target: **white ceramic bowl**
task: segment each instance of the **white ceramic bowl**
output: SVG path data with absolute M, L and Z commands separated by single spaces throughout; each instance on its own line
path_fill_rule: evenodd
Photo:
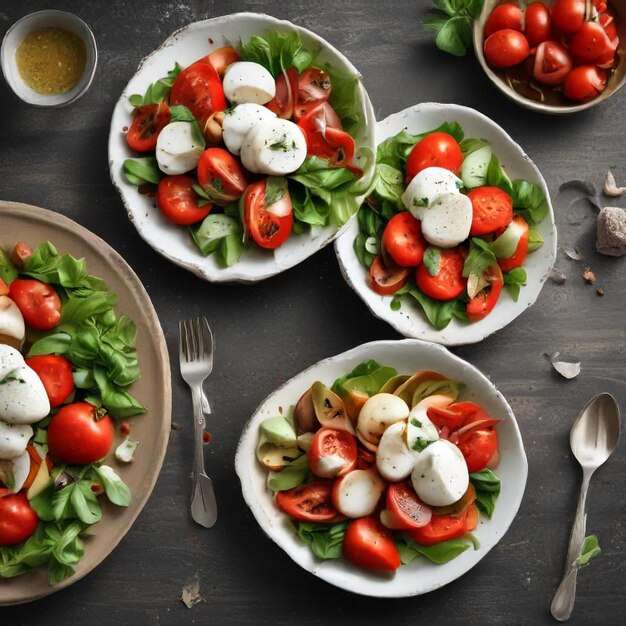
M 493 311 L 482 320 L 469 324 L 454 318 L 445 329 L 438 331 L 428 323 L 419 304 L 403 298 L 401 310 L 393 311 L 390 307 L 391 296 L 379 296 L 367 285 L 367 271 L 360 263 L 353 249 L 353 242 L 359 231 L 357 220 L 352 221 L 347 230 L 335 243 L 335 250 L 343 276 L 370 309 L 373 314 L 387 322 L 404 336 L 431 341 L 450 346 L 475 343 L 507 325 L 534 303 L 551 271 L 556 257 L 557 237 L 553 211 L 547 186 L 539 170 L 516 142 L 499 126 L 478 111 L 462 106 L 450 104 L 423 103 L 394 114 L 376 124 L 376 139 L 379 143 L 405 129 L 414 135 L 437 127 L 445 121 L 456 121 L 463 127 L 466 137 L 477 137 L 489 140 L 501 163 L 511 179 L 522 178 L 540 185 L 548 199 L 549 213 L 539 227 L 545 243 L 540 249 L 530 255 L 524 265 L 527 272 L 527 285 L 522 287 L 517 303 L 504 291 Z
M 461 576 L 473 567 L 500 541 L 515 517 L 523 496 L 527 475 L 527 462 L 519 429 L 511 409 L 503 396 L 488 379 L 474 367 L 439 345 L 413 340 L 371 342 L 320 362 L 294 377 L 268 396 L 255 412 L 244 429 L 237 451 L 235 465 L 241 484 L 244 498 L 263 531 L 302 568 L 337 587 L 359 594 L 378 597 L 401 597 L 419 595 L 437 589 Z M 306 545 L 299 542 L 287 517 L 277 509 L 271 493 L 266 487 L 267 471 L 257 462 L 255 453 L 261 422 L 294 405 L 302 393 L 317 379 L 330 385 L 335 379 L 349 372 L 358 364 L 373 358 L 381 364 L 395 367 L 399 373 L 412 373 L 418 370 L 434 370 L 465 384 L 462 398 L 477 402 L 493 416 L 502 420 L 497 427 L 500 450 L 500 462 L 494 470 L 501 480 L 501 492 L 491 521 L 482 516 L 474 534 L 481 544 L 477 550 L 469 549 L 445 565 L 436 565 L 422 558 L 400 568 L 392 578 L 359 569 L 343 559 L 319 561 Z
M 155 51 L 145 58 L 123 92 L 114 110 L 109 140 L 109 161 L 112 180 L 120 193 L 129 217 L 142 237 L 158 252 L 176 264 L 211 282 L 236 282 L 251 283 L 273 276 L 301 262 L 335 239 L 347 226 L 338 232 L 335 227 L 315 228 L 309 233 L 290 237 L 287 242 L 273 252 L 251 246 L 236 264 L 228 268 L 220 268 L 213 255 L 204 258 L 191 240 L 187 229 L 175 226 L 166 220 L 154 206 L 154 200 L 138 193 L 136 188 L 125 180 L 122 169 L 123 160 L 136 156 L 126 145 L 124 130 L 129 125 L 132 108 L 128 102 L 128 96 L 134 93 L 143 93 L 149 84 L 166 75 L 176 61 L 185 66 L 205 55 L 211 50 L 226 45 L 236 45 L 254 35 L 262 35 L 271 29 L 284 32 L 296 31 L 305 46 L 311 50 L 319 50 L 319 60 L 330 64 L 337 69 L 360 80 L 361 76 L 354 66 L 336 49 L 327 42 L 307 29 L 263 14 L 241 13 L 192 23 L 175 32 Z M 375 116 L 367 93 L 360 83 L 359 115 L 364 122 L 356 137 L 357 148 L 361 147 L 371 155 L 375 145 Z M 373 175 L 373 160 L 366 168 L 366 176 Z
M 26 15 L 13 24 L 7 31 L 2 42 L 1 59 L 2 70 L 6 81 L 17 96 L 27 103 L 43 107 L 58 107 L 67 105 L 75 101 L 85 93 L 91 84 L 96 70 L 97 62 L 97 47 L 93 33 L 86 23 L 74 14 L 57 10 L 44 10 Z M 85 67 L 82 76 L 74 87 L 66 93 L 46 95 L 36 92 L 24 82 L 18 70 L 16 62 L 16 52 L 24 38 L 31 32 L 51 27 L 62 28 L 73 33 L 82 39 L 85 47 L 86 57 Z

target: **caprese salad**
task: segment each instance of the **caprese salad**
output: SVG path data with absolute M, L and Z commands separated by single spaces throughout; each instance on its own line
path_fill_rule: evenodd
M 488 141 L 476 138 L 465 138 L 463 128 L 457 122 L 445 122 L 440 127 L 415 136 L 404 130 L 378 145 L 375 179 L 372 192 L 358 212 L 359 233 L 354 242 L 354 250 L 359 260 L 368 270 L 368 285 L 380 296 L 393 296 L 390 305 L 393 310 L 401 309 L 403 298 L 418 302 L 430 324 L 438 330 L 445 328 L 454 317 L 469 323 L 479 321 L 492 312 L 505 288 L 516 302 L 527 277 L 523 266 L 527 257 L 544 243 L 537 226 L 547 215 L 549 206 L 542 188 L 537 184 L 521 179 L 511 181 Z
M 282 245 L 292 233 L 300 233 L 315 226 L 342 225 L 359 209 L 355 197 L 366 183 L 362 170 L 365 159 L 355 142 L 356 131 L 364 122 L 359 114 L 360 84 L 356 77 L 343 75 L 335 69 L 315 60 L 314 54 L 305 48 L 296 33 L 270 32 L 263 36 L 255 36 L 238 47 L 219 47 L 185 68 L 177 64 L 166 77 L 150 85 L 144 95 L 131 95 L 128 100 L 134 108 L 126 136 L 127 147 L 143 156 L 127 159 L 123 165 L 127 181 L 138 186 L 140 192 L 156 194 L 156 206 L 171 223 L 190 227 L 192 240 L 203 255 L 215 254 L 220 266 L 229 266 L 238 261 L 250 241 L 262 249 L 273 250 Z
M 132 493 L 114 468 L 102 462 L 114 446 L 116 427 L 112 418 L 126 418 L 146 411 L 127 389 L 140 375 L 135 345 L 136 331 L 133 321 L 115 313 L 116 297 L 101 279 L 87 274 L 85 262 L 66 254 L 59 254 L 49 241 L 32 250 L 24 242 L 18 242 L 9 255 L 0 248 L 0 577 L 10 578 L 46 565 L 51 585 L 72 575 L 85 550 L 81 536 L 88 527 L 102 519 L 100 496 L 106 496 L 115 506 L 129 506 Z M 130 462 L 138 442 L 130 438 L 130 426 L 124 422 L 119 429 L 124 438 L 115 453 L 119 462 Z
M 261 422 L 257 459 L 269 471 L 267 483 L 279 510 L 290 518 L 297 534 L 320 559 L 344 558 L 358 567 L 374 571 L 392 571 L 422 555 L 435 563 L 446 563 L 477 542 L 471 534 L 479 522 L 479 511 L 491 518 L 500 489 L 500 481 L 491 470 L 499 461 L 497 426 L 498 422 L 476 403 L 458 400 L 462 385 L 434 371 L 421 371 L 408 376 L 369 360 L 334 382 L 330 388 L 318 381 L 305 391 L 290 414 L 273 416 Z

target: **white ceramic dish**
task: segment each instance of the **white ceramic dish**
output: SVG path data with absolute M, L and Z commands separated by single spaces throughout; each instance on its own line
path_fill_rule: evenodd
M 540 249 L 529 256 L 524 266 L 527 272 L 527 285 L 522 287 L 517 303 L 504 291 L 494 310 L 485 319 L 469 324 L 454 318 L 445 329 L 438 331 L 428 323 L 418 303 L 409 302 L 404 298 L 401 310 L 393 311 L 390 307 L 391 296 L 379 296 L 366 283 L 367 271 L 360 263 L 353 249 L 353 243 L 358 231 L 357 219 L 351 222 L 347 230 L 335 243 L 335 250 L 343 276 L 370 309 L 373 314 L 387 322 L 404 336 L 431 341 L 450 346 L 476 343 L 510 323 L 535 302 L 555 262 L 557 245 L 557 237 L 554 215 L 547 186 L 539 170 L 518 144 L 499 126 L 478 111 L 462 106 L 450 104 L 423 103 L 394 114 L 376 124 L 376 139 L 379 143 L 405 129 L 415 134 L 435 128 L 445 121 L 456 121 L 463 127 L 466 137 L 479 137 L 491 141 L 493 149 L 511 179 L 522 178 L 540 185 L 548 199 L 549 213 L 539 227 L 545 243 Z
M 7 82 L 17 96 L 25 102 L 36 106 L 47 107 L 58 107 L 67 105 L 79 99 L 88 89 L 93 79 L 97 64 L 97 47 L 93 33 L 86 23 L 74 14 L 57 10 L 43 10 L 23 16 L 7 30 L 2 43 L 1 58 L 2 71 Z M 18 70 L 16 60 L 16 51 L 23 40 L 30 32 L 51 27 L 64 29 L 73 33 L 82 39 L 85 47 L 86 57 L 85 68 L 80 79 L 74 87 L 66 93 L 47 95 L 36 92 L 23 81 Z
M 241 483 L 243 495 L 262 530 L 304 569 L 333 585 L 358 594 L 377 597 L 402 597 L 419 595 L 440 588 L 464 574 L 479 562 L 501 539 L 512 522 L 521 503 L 527 478 L 527 462 L 520 433 L 514 416 L 506 400 L 488 379 L 475 368 L 439 345 L 413 340 L 371 342 L 320 362 L 291 379 L 266 398 L 256 411 L 244 429 L 236 454 L 235 467 Z M 326 561 L 317 560 L 308 547 L 299 542 L 286 516 L 278 510 L 266 485 L 267 473 L 257 461 L 255 453 L 261 421 L 294 405 L 302 393 L 317 379 L 330 385 L 335 379 L 349 372 L 358 364 L 372 358 L 382 364 L 395 367 L 399 373 L 412 373 L 418 370 L 435 370 L 466 385 L 462 396 L 480 404 L 493 416 L 503 421 L 497 426 L 501 458 L 495 471 L 501 480 L 502 489 L 491 521 L 482 516 L 474 533 L 481 545 L 478 550 L 469 549 L 446 565 L 435 565 L 423 559 L 418 559 L 410 565 L 401 567 L 393 577 L 379 575 L 356 568 L 343 559 Z
M 123 176 L 122 165 L 126 158 L 136 156 L 127 147 L 123 130 L 129 125 L 132 108 L 128 102 L 128 96 L 134 93 L 143 93 L 148 85 L 167 74 L 177 60 L 183 67 L 221 46 L 234 45 L 271 30 L 286 32 L 296 30 L 307 50 L 320 50 L 318 59 L 352 76 L 361 77 L 357 70 L 338 50 L 310 31 L 294 24 L 265 15 L 250 13 L 240 13 L 192 23 L 175 32 L 155 51 L 145 58 L 123 92 L 114 110 L 109 140 L 109 161 L 112 180 L 120 193 L 130 219 L 146 242 L 162 255 L 205 280 L 213 282 L 255 282 L 275 275 L 301 262 L 334 240 L 347 226 L 338 232 L 334 227 L 316 228 L 309 234 L 291 236 L 285 244 L 272 253 L 252 246 L 236 264 L 228 268 L 219 268 L 213 256 L 203 257 L 193 244 L 186 229 L 171 225 L 155 208 L 153 199 L 138 193 L 137 188 L 129 184 Z M 375 145 L 375 116 L 368 96 L 361 83 L 360 92 L 359 113 L 364 122 L 356 138 L 357 148 L 361 147 L 371 154 Z M 373 162 L 367 169 L 369 175 L 373 174 Z

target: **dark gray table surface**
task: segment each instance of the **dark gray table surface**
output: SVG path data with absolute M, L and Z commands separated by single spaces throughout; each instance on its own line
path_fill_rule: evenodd
M 0 86 L 0 198 L 39 205 L 67 215 L 102 237 L 126 258 L 144 283 L 160 316 L 172 359 L 174 405 L 173 418 L 183 430 L 173 430 L 161 475 L 148 504 L 122 543 L 95 571 L 70 588 L 30 605 L 0 609 L 1 624 L 257 623 L 262 624 L 363 623 L 538 624 L 552 622 L 548 607 L 560 577 L 581 474 L 568 449 L 568 428 L 584 404 L 597 392 L 610 391 L 626 406 L 626 261 L 599 256 L 593 247 L 595 214 L 584 202 L 568 206 L 574 195 L 557 194 L 560 184 L 576 177 L 600 184 L 608 167 L 626 181 L 624 130 L 626 91 L 592 111 L 568 117 L 546 117 L 523 110 L 506 100 L 487 80 L 473 56 L 460 60 L 437 51 L 419 25 L 430 2 L 355 0 L 279 2 L 210 0 L 75 2 L 5 1 L 0 8 L 0 33 L 23 14 L 45 7 L 74 11 L 91 25 L 99 45 L 99 63 L 93 86 L 79 102 L 63 110 L 39 110 L 18 101 L 4 83 Z M 606 294 L 602 297 L 580 277 L 584 267 L 559 251 L 557 265 L 568 277 L 563 286 L 548 281 L 535 306 L 506 328 L 477 345 L 453 350 L 488 375 L 508 399 L 517 417 L 529 460 L 528 484 L 519 514 L 501 543 L 468 574 L 440 590 L 421 597 L 396 600 L 368 599 L 334 588 L 300 569 L 262 533 L 242 498 L 232 462 L 241 429 L 262 398 L 282 382 L 317 361 L 367 341 L 399 337 L 387 324 L 373 318 L 340 276 L 332 246 L 278 277 L 251 286 L 207 284 L 160 257 L 137 235 L 108 176 L 107 141 L 113 105 L 141 58 L 181 24 L 241 10 L 259 11 L 292 20 L 319 33 L 348 56 L 361 71 L 378 119 L 421 101 L 453 102 L 476 108 L 503 126 L 525 149 L 544 174 L 553 197 L 561 246 L 579 246 Z M 626 621 L 626 544 L 625 505 L 626 445 L 594 476 L 588 501 L 588 530 L 598 535 L 604 553 L 580 574 L 573 624 L 618 624 Z M 207 450 L 207 467 L 215 482 L 221 517 L 213 530 L 202 530 L 187 518 L 192 443 L 190 394 L 177 374 L 177 320 L 190 315 L 207 315 L 218 341 L 215 368 L 207 386 L 215 412 L 209 423 L 215 439 Z M 541 354 L 557 350 L 579 356 L 583 373 L 568 382 L 555 374 Z M 178 599 L 185 580 L 198 573 L 205 602 L 189 610 Z

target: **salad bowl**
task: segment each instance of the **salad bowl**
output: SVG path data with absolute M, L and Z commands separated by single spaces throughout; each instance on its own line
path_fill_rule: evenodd
M 515 517 L 523 496 L 527 474 L 527 461 L 518 425 L 507 401 L 488 379 L 474 367 L 436 344 L 408 339 L 397 341 L 377 341 L 365 344 L 317 363 L 285 383 L 263 401 L 244 428 L 236 453 L 235 466 L 240 480 L 244 498 L 262 530 L 302 568 L 332 585 L 357 594 L 376 597 L 403 597 L 420 595 L 444 586 L 470 570 L 500 541 Z M 496 470 L 501 482 L 501 491 L 492 519 L 482 518 L 474 533 L 479 545 L 476 549 L 469 549 L 444 565 L 436 565 L 421 558 L 400 567 L 393 577 L 365 571 L 352 565 L 344 559 L 318 560 L 304 543 L 300 542 L 287 517 L 277 509 L 271 491 L 266 487 L 267 472 L 257 460 L 256 451 L 261 423 L 268 418 L 291 411 L 301 394 L 318 379 L 328 385 L 361 363 L 371 359 L 382 365 L 393 367 L 400 373 L 408 374 L 420 370 L 433 370 L 464 384 L 463 399 L 479 403 L 489 414 L 502 420 L 498 426 L 500 460 Z
M 376 124 L 377 145 L 405 130 L 414 135 L 432 130 L 447 122 L 456 122 L 462 127 L 466 137 L 480 138 L 488 141 L 510 179 L 523 179 L 535 184 L 541 189 L 547 201 L 547 214 L 537 227 L 544 244 L 529 256 L 524 265 L 527 274 L 526 285 L 522 285 L 517 302 L 503 291 L 494 309 L 484 318 L 472 323 L 454 317 L 445 328 L 438 330 L 428 322 L 417 302 L 404 302 L 398 310 L 391 309 L 392 297 L 378 294 L 368 285 L 368 272 L 357 256 L 353 245 L 360 229 L 357 219 L 350 223 L 347 230 L 335 243 L 335 250 L 341 271 L 345 279 L 374 315 L 385 321 L 406 337 L 426 340 L 449 346 L 462 345 L 475 343 L 508 325 L 535 302 L 552 269 L 556 258 L 557 236 L 554 215 L 547 186 L 540 171 L 523 149 L 501 127 L 481 113 L 473 109 L 453 104 L 423 103 L 393 114 Z
M 123 162 L 134 155 L 127 145 L 125 134 L 130 122 L 133 108 L 129 102 L 129 95 L 144 92 L 148 85 L 167 75 L 176 62 L 184 67 L 222 46 L 238 46 L 255 35 L 265 35 L 269 33 L 296 33 L 305 49 L 313 53 L 315 62 L 357 82 L 353 113 L 359 121 L 354 136 L 359 167 L 363 172 L 360 181 L 364 190 L 375 169 L 373 161 L 375 117 L 369 98 L 360 80 L 360 74 L 344 55 L 320 37 L 307 29 L 266 15 L 251 13 L 240 13 L 192 23 L 173 33 L 159 48 L 142 60 L 137 71 L 124 90 L 114 109 L 109 139 L 109 161 L 111 177 L 121 196 L 129 217 L 142 237 L 158 252 L 176 264 L 211 282 L 230 282 L 251 283 L 271 277 L 298 264 L 332 241 L 347 228 L 349 222 L 338 229 L 335 225 L 313 226 L 306 232 L 293 236 L 273 251 L 250 246 L 236 263 L 227 267 L 220 266 L 214 254 L 203 257 L 194 245 L 187 229 L 175 227 L 165 219 L 157 207 L 153 197 L 139 194 L 137 188 L 130 184 L 123 174 Z M 361 195 L 356 197 L 358 205 L 364 199 Z

